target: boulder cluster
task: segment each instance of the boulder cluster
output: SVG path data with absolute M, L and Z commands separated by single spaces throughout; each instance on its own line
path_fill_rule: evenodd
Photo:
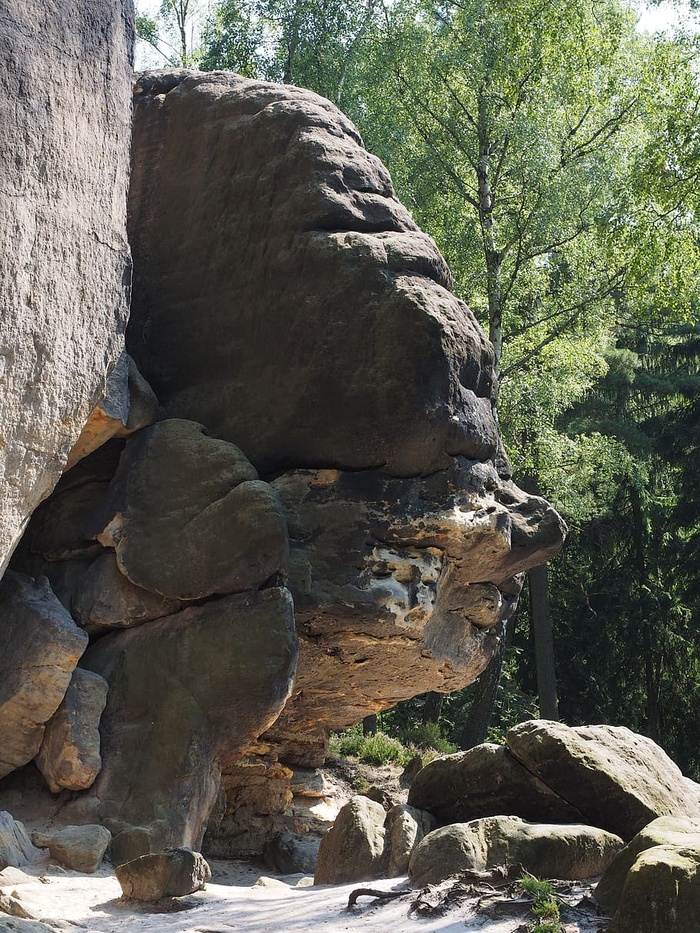
M 451 877 L 516 867 L 537 877 L 576 880 L 601 877 L 594 891 L 595 899 L 612 917 L 609 933 L 654 933 L 695 929 L 700 901 L 700 785 L 683 777 L 679 769 L 653 741 L 621 727 L 602 726 L 570 727 L 560 723 L 536 720 L 521 723 L 508 732 L 505 745 L 484 744 L 464 752 L 437 758 L 420 770 L 411 784 L 407 806 L 385 809 L 367 798 L 355 797 L 345 807 L 320 845 L 315 884 L 352 882 L 407 874 L 415 887 L 438 884 Z

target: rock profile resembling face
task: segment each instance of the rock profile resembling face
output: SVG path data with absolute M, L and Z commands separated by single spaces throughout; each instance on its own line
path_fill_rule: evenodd
M 420 231 L 396 197 L 385 166 L 365 150 L 354 126 L 331 103 L 304 89 L 253 81 L 228 73 L 195 74 L 183 71 L 147 73 L 136 79 L 129 227 L 134 259 L 133 307 L 127 339 L 129 351 L 154 389 L 166 417 L 199 421 L 208 433 L 238 446 L 278 494 L 290 533 L 290 563 L 285 577 L 294 597 L 300 654 L 292 698 L 266 738 L 288 762 L 320 764 L 328 733 L 425 690 L 455 690 L 474 680 L 489 662 L 505 619 L 513 613 L 524 570 L 549 558 L 563 542 L 564 524 L 544 500 L 524 495 L 509 479 L 492 410 L 495 392 L 492 349 L 467 306 L 450 292 L 451 276 L 433 241 Z

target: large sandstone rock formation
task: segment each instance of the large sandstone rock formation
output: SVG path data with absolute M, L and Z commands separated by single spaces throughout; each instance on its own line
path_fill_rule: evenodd
M 128 347 L 99 403 L 71 435 L 71 468 L 35 513 L 14 556 L 14 569 L 32 577 L 46 577 L 64 609 L 93 640 L 80 665 L 102 676 L 110 687 L 100 727 L 102 770 L 88 791 L 66 807 L 77 821 L 102 822 L 115 834 L 111 854 L 116 863 L 175 843 L 198 847 L 224 771 L 221 825 L 252 854 L 270 827 L 290 800 L 291 765 L 317 765 L 323 758 L 328 732 L 425 690 L 454 690 L 469 683 L 485 668 L 517 601 L 524 570 L 553 556 L 563 540 L 564 523 L 545 501 L 522 493 L 512 482 L 492 414 L 493 352 L 468 308 L 449 291 L 450 276 L 433 242 L 419 230 L 394 195 L 386 169 L 364 149 L 355 129 L 335 107 L 307 91 L 246 80 L 235 75 L 164 72 L 142 76 L 136 83 L 133 173 L 129 210 L 135 274 Z
M 31 761 L 41 748 L 46 725 L 58 708 L 68 689 L 74 669 L 87 646 L 88 638 L 58 601 L 45 580 L 37 582 L 20 574 L 8 573 L 0 584 L 0 731 L 0 777 Z
M 700 820 L 666 816 L 654 820 L 641 830 L 616 857 L 606 870 L 594 891 L 595 900 L 611 915 L 618 910 L 629 874 L 641 854 L 651 849 L 662 848 L 665 855 L 670 850 L 695 850 L 694 860 L 696 864 L 692 874 L 696 874 L 700 856 Z M 647 890 L 642 902 L 647 901 L 652 892 Z M 660 866 L 664 860 L 660 856 L 656 863 Z M 694 884 L 700 886 L 700 877 Z M 666 861 L 674 862 L 673 856 Z
M 296 471 L 285 474 L 271 484 L 281 499 L 290 530 L 289 585 L 294 596 L 301 647 L 293 698 L 269 734 L 283 749 L 283 755 L 299 763 L 321 764 L 329 729 L 339 729 L 405 698 L 433 689 L 448 692 L 474 680 L 488 663 L 502 622 L 514 612 L 522 571 L 539 555 L 547 557 L 558 547 L 562 534 L 560 519 L 543 500 L 525 495 L 511 482 L 500 478 L 492 464 L 459 458 L 450 469 L 414 479 L 396 479 L 382 472 Z
M 504 622 L 514 611 L 524 569 L 555 554 L 564 535 L 561 520 L 542 500 L 527 496 L 511 484 L 491 411 L 494 390 L 491 349 L 466 306 L 449 292 L 450 275 L 435 248 L 396 199 L 385 168 L 363 148 L 354 127 L 331 104 L 306 91 L 245 80 L 235 75 L 170 72 L 143 75 L 136 83 L 133 174 L 129 219 L 136 274 L 128 349 L 154 388 L 167 417 L 199 421 L 209 433 L 239 446 L 279 495 L 290 534 L 289 586 L 294 598 L 301 651 L 292 698 L 259 747 L 273 780 L 278 756 L 287 763 L 313 765 L 322 762 L 328 732 L 427 689 L 452 690 L 472 681 L 488 663 Z M 227 832 L 251 839 L 250 800 L 244 777 L 252 771 L 248 761 L 228 772 Z
M 128 307 L 129 259 L 125 225 L 130 109 L 129 93 L 133 12 L 130 0 L 61 0 L 49 5 L 40 0 L 0 0 L 0 256 L 0 561 L 1 574 L 33 510 L 54 487 L 91 410 L 105 392 L 107 379 L 122 347 Z

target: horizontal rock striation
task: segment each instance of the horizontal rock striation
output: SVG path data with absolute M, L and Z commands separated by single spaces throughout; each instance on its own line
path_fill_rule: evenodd
M 292 699 L 267 737 L 278 742 L 283 759 L 303 764 L 322 764 L 328 731 L 348 726 L 367 715 L 427 690 L 454 691 L 475 679 L 487 665 L 504 621 L 514 612 L 521 583 L 519 573 L 534 560 L 543 560 L 558 549 L 562 536 L 562 521 L 543 500 L 528 496 L 498 476 L 493 466 L 459 458 L 453 467 L 425 478 L 397 479 L 380 472 L 298 471 L 286 474 L 272 483 L 282 502 L 290 532 L 289 586 L 294 596 L 301 654 Z
M 309 91 L 247 80 L 233 74 L 169 72 L 141 75 L 135 87 L 133 170 L 129 212 L 130 241 L 134 252 L 134 290 L 128 347 L 168 415 L 202 422 L 210 433 L 238 445 L 263 474 L 292 467 L 382 468 L 393 475 L 419 475 L 450 467 L 454 454 L 484 460 L 498 452 L 498 433 L 490 410 L 494 391 L 491 348 L 467 307 L 449 291 L 450 275 L 438 250 L 396 198 L 386 168 L 364 149 L 356 129 L 333 105 Z

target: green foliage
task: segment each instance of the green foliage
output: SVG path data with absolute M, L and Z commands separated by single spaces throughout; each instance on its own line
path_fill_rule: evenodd
M 204 70 L 227 68 L 249 76 L 308 87 L 341 105 L 345 103 L 346 91 L 354 82 L 354 75 L 376 16 L 377 0 L 221 0 L 214 7 L 203 33 L 203 54 L 199 66 Z
M 363 734 L 361 722 L 345 731 L 337 733 L 332 733 L 329 739 L 329 750 L 331 754 L 343 757 L 358 757 L 363 745 L 365 737 Z
M 252 15 L 252 8 L 245 3 L 233 1 L 217 4 L 205 23 L 202 36 L 203 50 L 199 63 L 201 69 L 207 71 L 220 69 L 234 71 L 244 76 L 254 78 L 262 76 L 265 72 L 264 43 L 263 25 L 259 18 Z
M 391 737 L 384 732 L 380 731 L 373 735 L 363 735 L 361 723 L 343 732 L 331 734 L 329 745 L 329 750 L 332 754 L 345 757 L 354 757 L 368 764 L 380 765 L 392 762 L 402 766 L 407 764 L 415 753 L 415 749 L 405 747 L 398 738 Z
M 366 737 L 358 756 L 360 760 L 370 764 L 382 765 L 391 762 L 406 766 L 413 756 L 414 752 L 403 745 L 399 739 L 390 737 L 383 732 L 379 731 L 377 733 Z
M 157 16 L 150 16 L 139 13 L 137 5 L 135 25 L 137 37 L 155 52 L 158 66 L 181 67 L 195 67 L 199 57 L 199 35 L 204 9 L 204 0 L 161 0 Z
M 560 933 L 561 929 L 559 906 L 555 898 L 555 889 L 551 882 L 539 879 L 528 873 L 524 873 L 520 881 L 523 891 L 533 898 L 532 912 L 537 919 L 529 928 L 530 933 Z
M 431 750 L 443 755 L 452 754 L 457 751 L 457 746 L 443 736 L 441 726 L 437 723 L 430 722 L 426 723 L 419 723 L 401 731 L 400 738 L 404 746 L 416 748 L 424 751 Z

